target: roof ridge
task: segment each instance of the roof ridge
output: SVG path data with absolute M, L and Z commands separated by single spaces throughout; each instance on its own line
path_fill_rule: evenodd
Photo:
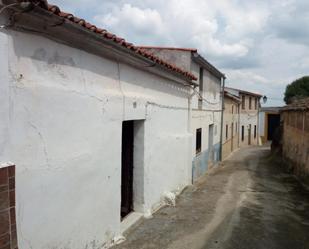
M 166 46 L 168 47 L 160 46 L 148 46 L 142 45 L 137 47 L 140 47 L 138 48 L 147 49 L 160 49 L 173 50 L 182 51 L 197 52 L 197 49 L 196 48 L 192 48 L 176 47 L 170 47 Z

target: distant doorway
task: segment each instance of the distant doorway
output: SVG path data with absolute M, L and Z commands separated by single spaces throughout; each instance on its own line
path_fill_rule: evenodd
M 231 151 L 233 151 L 234 147 L 233 149 L 234 145 L 234 123 L 232 123 L 231 128 Z
M 248 145 L 251 145 L 251 139 L 252 133 L 251 135 L 252 131 L 251 133 L 252 129 L 252 125 L 250 124 L 249 123 L 248 134 Z
M 268 119 L 267 121 L 268 126 L 267 131 L 267 139 L 268 141 L 273 140 L 273 136 L 275 131 L 280 125 L 280 114 L 269 114 L 267 115 Z
M 122 125 L 122 157 L 121 180 L 121 216 L 122 220 L 126 216 L 133 211 L 133 173 L 134 151 L 134 121 L 125 121 Z

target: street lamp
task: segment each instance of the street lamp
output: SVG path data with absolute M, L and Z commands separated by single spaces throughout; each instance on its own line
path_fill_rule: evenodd
M 267 101 L 267 96 L 265 94 L 263 97 L 263 103 L 265 104 Z

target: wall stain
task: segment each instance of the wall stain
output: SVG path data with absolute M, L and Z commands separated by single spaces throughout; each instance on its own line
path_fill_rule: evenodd
M 36 66 L 39 72 L 44 71 L 48 72 L 48 70 L 51 70 L 57 73 L 61 78 L 65 79 L 69 78 L 68 77 L 67 73 L 63 70 L 63 66 L 67 66 L 74 67 L 76 66 L 76 64 L 72 57 L 67 56 L 63 56 L 58 53 L 58 51 L 55 51 L 50 57 L 47 52 L 44 48 L 39 48 L 37 49 L 36 49 L 31 57 L 33 60 L 35 66 Z M 44 62 L 46 63 L 41 63 Z

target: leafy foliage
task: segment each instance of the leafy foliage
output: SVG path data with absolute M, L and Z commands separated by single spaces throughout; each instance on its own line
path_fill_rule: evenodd
M 284 100 L 287 103 L 285 104 L 289 104 L 291 103 L 293 99 L 297 99 L 307 97 L 309 97 L 309 76 L 305 76 L 303 77 L 298 79 L 294 81 L 286 87 L 285 95 Z

